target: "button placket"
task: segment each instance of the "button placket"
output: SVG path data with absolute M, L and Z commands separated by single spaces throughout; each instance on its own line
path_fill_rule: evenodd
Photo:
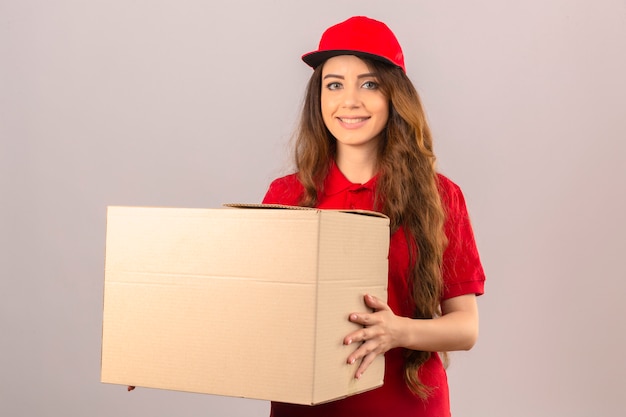
M 348 207 L 351 209 L 356 209 L 361 208 L 362 204 L 363 194 L 367 189 L 361 185 L 355 185 L 349 189 L 347 195 L 348 193 Z

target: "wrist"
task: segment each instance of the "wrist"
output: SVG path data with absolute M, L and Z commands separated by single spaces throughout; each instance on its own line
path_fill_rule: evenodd
M 399 322 L 397 339 L 397 347 L 401 347 L 405 348 L 414 349 L 414 345 L 415 345 L 419 338 L 417 335 L 418 331 L 416 327 L 416 320 L 408 317 L 399 317 Z

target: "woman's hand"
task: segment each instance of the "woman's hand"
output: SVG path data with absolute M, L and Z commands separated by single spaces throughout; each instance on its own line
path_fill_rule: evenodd
M 349 345 L 357 343 L 362 343 L 348 358 L 347 362 L 351 364 L 361 361 L 354 376 L 359 379 L 375 358 L 393 348 L 402 347 L 409 349 L 436 352 L 463 350 L 468 350 L 472 348 L 478 337 L 478 310 L 475 294 L 467 294 L 444 300 L 441 305 L 442 309 L 442 316 L 433 319 L 421 320 L 404 317 L 396 316 L 386 303 L 371 295 L 365 295 L 364 299 L 366 305 L 375 311 L 371 313 L 350 313 L 349 321 L 362 325 L 363 328 L 351 333 L 344 338 L 344 344 Z
M 347 363 L 352 364 L 360 360 L 360 364 L 355 374 L 355 378 L 360 378 L 365 371 L 378 355 L 382 355 L 389 350 L 398 346 L 398 323 L 401 318 L 395 315 L 387 304 L 381 300 L 371 295 L 365 295 L 364 300 L 366 305 L 375 311 L 371 313 L 350 313 L 349 320 L 354 323 L 361 324 L 363 328 L 351 333 L 344 338 L 344 345 L 361 344 L 348 358 Z

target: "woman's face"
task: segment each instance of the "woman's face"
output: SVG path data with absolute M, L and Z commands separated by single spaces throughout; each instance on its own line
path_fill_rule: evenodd
M 381 91 L 376 76 L 362 59 L 348 54 L 327 59 L 322 69 L 321 110 L 323 119 L 327 128 L 336 139 L 338 150 L 362 148 L 376 149 L 380 140 L 381 134 L 387 123 L 389 110 L 388 98 Z

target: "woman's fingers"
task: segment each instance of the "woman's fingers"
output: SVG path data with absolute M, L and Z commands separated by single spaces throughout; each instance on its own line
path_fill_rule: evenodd
M 359 379 L 370 365 L 375 359 L 379 355 L 385 352 L 380 352 L 374 347 L 378 344 L 372 341 L 362 343 L 360 347 L 354 351 L 352 355 L 349 356 L 347 360 L 348 364 L 352 364 L 356 363 L 360 361 L 359 365 L 355 373 L 355 378 Z
M 389 309 L 388 305 L 384 301 L 380 299 L 375 296 L 368 294 L 367 293 L 364 297 L 365 304 L 376 311 L 381 310 L 385 310 Z
M 348 364 L 353 364 L 360 361 L 359 366 L 355 374 L 355 378 L 360 378 L 371 363 L 375 360 L 376 356 L 384 354 L 389 348 L 388 336 L 387 321 L 393 318 L 393 313 L 385 302 L 374 296 L 368 294 L 364 296 L 365 305 L 372 309 L 373 313 L 350 313 L 349 320 L 354 323 L 359 324 L 363 327 L 347 335 L 343 341 L 345 345 L 360 343 L 360 345 L 347 359 Z
M 360 379 L 363 374 L 370 365 L 375 359 L 378 355 L 377 354 L 372 352 L 364 357 L 361 362 L 355 374 L 355 379 Z
M 377 335 L 376 329 L 371 327 L 363 327 L 363 328 L 355 331 L 351 333 L 344 338 L 344 345 L 350 345 L 354 343 L 359 343 L 364 342 L 368 340 L 374 339 Z

